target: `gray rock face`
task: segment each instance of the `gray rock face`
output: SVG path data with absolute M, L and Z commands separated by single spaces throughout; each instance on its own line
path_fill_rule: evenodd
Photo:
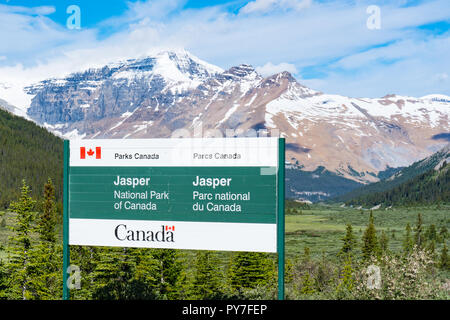
M 26 88 L 28 93 L 35 95 L 27 112 L 30 117 L 39 123 L 46 123 L 52 125 L 63 123 L 70 127 L 70 125 L 81 121 L 90 122 L 112 117 L 117 117 L 127 112 L 132 112 L 140 107 L 156 107 L 165 108 L 171 105 L 177 99 L 186 95 L 186 90 L 175 92 L 169 89 L 174 85 L 189 86 L 190 82 L 200 81 L 210 77 L 215 74 L 216 70 L 209 70 L 204 66 L 194 60 L 188 54 L 182 55 L 171 52 L 163 52 L 156 56 L 142 59 L 134 59 L 119 63 L 106 66 L 100 69 L 92 69 L 82 72 L 73 74 L 62 80 L 53 79 L 44 81 L 36 85 Z M 165 68 L 176 70 L 183 77 L 165 77 L 164 70 L 156 70 Z

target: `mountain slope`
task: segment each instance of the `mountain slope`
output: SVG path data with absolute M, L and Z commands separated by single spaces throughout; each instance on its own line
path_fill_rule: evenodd
M 51 131 L 69 138 L 146 138 L 169 137 L 180 131 L 191 136 L 205 136 L 280 135 L 286 138 L 287 146 L 286 160 L 296 169 L 311 173 L 322 167 L 339 177 L 365 184 L 379 181 L 384 171 L 399 167 L 404 167 L 437 151 L 447 143 L 449 131 L 450 98 L 442 95 L 431 95 L 419 98 L 390 95 L 380 98 L 353 98 L 322 93 L 303 86 L 287 71 L 267 77 L 260 76 L 251 65 L 244 64 L 224 70 L 204 62 L 185 51 L 165 51 L 145 58 L 112 63 L 101 68 L 85 70 L 60 79 L 51 79 L 26 87 L 27 95 L 31 102 L 27 112 L 28 116 Z
M 428 204 L 441 202 L 448 203 L 450 200 L 450 147 L 448 146 L 442 150 L 423 160 L 415 163 L 409 167 L 398 172 L 391 177 L 378 183 L 364 187 L 341 198 L 341 199 L 350 198 L 345 204 L 352 205 L 362 204 L 371 206 L 380 204 L 391 205 Z
M 128 115 L 139 108 L 157 107 L 161 105 L 171 105 L 178 99 L 186 96 L 186 92 L 195 88 L 201 83 L 215 74 L 224 71 L 219 68 L 209 65 L 186 53 L 161 52 L 153 57 L 134 59 L 107 65 L 99 69 L 92 69 L 82 72 L 73 74 L 63 79 L 50 79 L 26 88 L 28 94 L 34 96 L 27 113 L 35 121 L 50 128 L 64 133 L 75 130 L 81 134 L 88 134 L 91 122 L 99 122 L 97 126 L 107 121 L 108 130 L 112 131 L 122 116 Z
M 293 168 L 289 168 L 285 170 L 286 184 L 286 197 L 289 199 L 294 199 L 307 200 L 313 202 L 323 201 L 329 198 L 332 198 L 357 188 L 363 184 L 345 178 L 327 170 L 323 167 L 320 167 L 313 171 L 306 171 Z
M 402 184 L 424 173 L 440 166 L 445 161 L 449 164 L 450 150 L 450 146 L 448 145 L 437 152 L 426 158 L 416 162 L 411 165 L 396 172 L 390 176 L 378 182 L 374 183 L 355 189 L 350 192 L 338 197 L 333 200 L 337 201 L 349 201 L 353 199 L 362 198 L 370 194 L 384 192 L 392 189 L 397 186 Z
M 41 198 L 43 191 L 43 187 L 49 176 L 54 181 L 57 198 L 61 200 L 62 192 L 63 144 L 61 139 L 56 137 L 45 129 L 38 126 L 34 123 L 0 109 L 0 208 L 4 208 L 8 207 L 11 201 L 17 199 L 22 183 L 22 179 L 26 179 L 27 184 L 31 186 L 33 196 Z

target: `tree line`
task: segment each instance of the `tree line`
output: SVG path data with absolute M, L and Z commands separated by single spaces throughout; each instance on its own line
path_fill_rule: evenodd
M 385 206 L 396 205 L 411 205 L 437 203 L 450 203 L 450 165 L 444 161 L 438 169 L 439 170 L 432 169 L 386 191 L 372 193 L 358 197 L 346 202 L 347 205 L 371 205 L 384 204 Z
M 12 200 L 18 198 L 22 177 L 26 179 L 30 187 L 31 192 L 34 197 L 41 196 L 41 187 L 45 184 L 48 177 L 52 177 L 55 184 L 55 193 L 59 211 L 61 209 L 60 200 L 62 198 L 63 154 L 63 141 L 43 128 L 31 122 L 2 110 L 0 110 L 0 209 L 6 209 Z

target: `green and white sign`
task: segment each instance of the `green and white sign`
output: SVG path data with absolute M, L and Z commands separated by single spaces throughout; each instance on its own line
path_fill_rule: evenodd
M 75 245 L 165 248 L 240 251 L 277 252 L 277 214 L 279 207 L 279 168 L 284 165 L 284 158 L 280 161 L 279 138 L 212 138 L 208 139 L 143 139 L 121 140 L 70 140 L 70 153 L 67 171 L 68 181 L 68 244 Z

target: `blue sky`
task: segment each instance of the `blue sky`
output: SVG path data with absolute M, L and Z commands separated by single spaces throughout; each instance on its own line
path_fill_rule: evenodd
M 54 21 L 64 26 L 66 22 L 68 15 L 66 12 L 67 7 L 71 5 L 78 5 L 82 10 L 82 20 L 84 28 L 95 28 L 97 24 L 109 18 L 122 15 L 129 7 L 129 5 L 140 1 L 138 0 L 52 0 L 0 0 L 0 5 L 2 2 L 7 5 L 29 7 L 48 6 L 54 8 L 54 13 L 47 15 Z M 196 0 L 192 1 L 183 1 L 184 5 L 179 9 L 196 9 L 220 5 L 225 5 L 229 11 L 233 11 L 245 5 L 246 1 L 209 0 L 208 0 Z
M 414 96 L 436 93 L 450 95 L 450 0 L 285 0 L 219 1 L 154 0 L 150 1 L 38 0 L 0 0 L 0 70 L 0 79 L 37 79 L 48 76 L 58 76 L 83 68 L 122 59 L 146 55 L 157 49 L 184 48 L 201 59 L 225 69 L 241 63 L 251 63 L 263 76 L 286 70 L 290 72 L 303 84 L 323 92 L 354 96 L 378 97 L 391 93 Z M 67 7 L 75 4 L 81 8 L 81 30 L 70 30 L 65 26 L 68 18 Z M 369 8 L 375 4 L 380 14 L 375 17 Z M 379 28 L 369 27 L 371 21 L 379 22 Z
M 48 14 L 49 18 L 62 25 L 66 25 L 67 15 L 66 10 L 69 5 L 79 5 L 82 10 L 82 19 L 84 27 L 90 28 L 95 27 L 96 24 L 112 16 L 119 15 L 123 13 L 127 9 L 127 5 L 126 1 L 112 0 L 107 1 L 108 5 L 105 5 L 106 1 L 72 0 L 55 0 L 51 1 L 41 0 L 11 0 L 7 1 L 3 0 L 4 3 L 13 6 L 35 7 L 40 6 L 50 6 L 54 8 L 54 13 Z

